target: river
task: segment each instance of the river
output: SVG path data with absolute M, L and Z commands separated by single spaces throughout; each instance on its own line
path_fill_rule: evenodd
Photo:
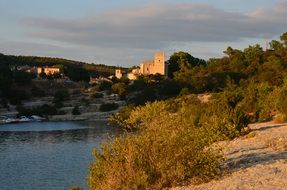
M 86 181 L 89 163 L 93 161 L 92 151 L 94 147 L 98 147 L 103 140 L 120 133 L 118 129 L 107 126 L 106 122 L 47 122 L 0 125 L 0 190 L 7 190 L 69 190 L 71 186 L 76 185 L 87 190 Z

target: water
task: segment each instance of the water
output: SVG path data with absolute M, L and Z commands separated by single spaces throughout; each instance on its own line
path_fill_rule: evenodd
M 44 122 L 40 123 L 28 123 L 1 125 L 0 128 L 0 190 L 61 190 L 70 189 L 70 186 L 77 185 L 86 190 L 86 179 L 88 171 L 88 164 L 93 161 L 92 151 L 94 147 L 99 147 L 100 142 L 112 135 L 120 134 L 119 130 L 107 126 L 105 122 Z

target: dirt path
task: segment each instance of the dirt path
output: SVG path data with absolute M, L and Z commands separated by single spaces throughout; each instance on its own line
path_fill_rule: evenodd
M 224 163 L 224 174 L 220 179 L 211 181 L 211 182 L 199 185 L 193 185 L 182 187 L 173 188 L 173 190 L 204 190 L 208 189 L 213 190 L 245 190 L 249 189 L 268 190 L 287 189 L 287 123 L 281 124 L 277 124 L 270 122 L 266 123 L 259 123 L 250 125 L 252 132 L 245 137 L 239 138 L 229 142 L 220 142 L 219 145 L 223 150 L 226 159 Z

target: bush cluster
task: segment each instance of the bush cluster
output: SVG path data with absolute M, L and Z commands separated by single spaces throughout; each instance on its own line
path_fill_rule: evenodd
M 18 111 L 18 115 L 21 116 L 26 116 L 37 115 L 41 116 L 56 115 L 58 114 L 58 112 L 55 106 L 50 105 L 46 104 L 44 104 L 44 105 L 36 107 L 30 108 L 26 108 L 22 106 L 17 106 L 16 109 Z
M 121 125 L 125 125 L 129 129 L 137 129 L 135 133 L 117 138 L 112 143 L 107 143 L 102 146 L 101 151 L 97 150 L 94 151 L 96 162 L 91 164 L 88 184 L 91 189 L 160 189 L 178 184 L 188 179 L 197 182 L 206 181 L 220 174 L 220 165 L 222 158 L 221 153 L 210 148 L 211 143 L 221 140 L 231 139 L 240 135 L 247 126 L 248 122 L 248 117 L 238 108 L 234 109 L 229 104 L 225 103 L 220 104 L 215 100 L 208 103 L 201 103 L 196 97 L 190 96 L 184 96 L 177 99 L 164 101 L 157 101 L 153 103 L 148 103 L 144 106 L 126 110 L 131 114 L 126 118 L 120 118 Z M 216 100 L 223 102 L 219 99 L 224 99 L 226 95 L 222 94 Z M 118 115 L 112 119 L 116 120 L 121 117 Z
M 116 110 L 118 108 L 118 104 L 114 103 L 103 103 L 105 104 L 101 104 L 99 110 L 103 112 L 108 112 L 109 111 Z

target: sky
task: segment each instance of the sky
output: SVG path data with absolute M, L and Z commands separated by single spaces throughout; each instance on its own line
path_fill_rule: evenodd
M 206 59 L 223 56 L 223 51 L 229 46 L 234 48 L 243 49 L 251 45 L 260 44 L 264 49 L 267 42 L 279 38 L 282 33 L 287 32 L 287 0 L 144 0 L 44 0 L 0 0 L 0 53 L 12 55 L 24 55 L 58 57 L 99 64 L 129 67 L 139 65 L 141 61 L 153 58 L 154 51 L 164 51 L 168 58 L 175 51 L 185 51 L 196 57 Z

